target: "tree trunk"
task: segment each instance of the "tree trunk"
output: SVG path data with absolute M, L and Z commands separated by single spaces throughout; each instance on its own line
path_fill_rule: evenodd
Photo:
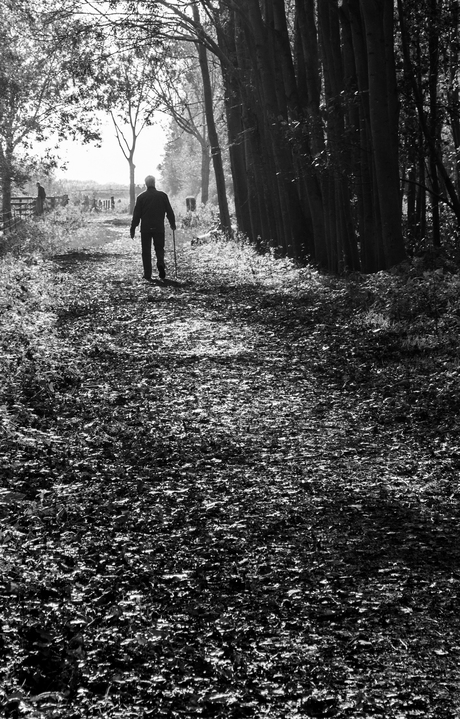
M 226 81 L 226 99 L 225 103 L 229 143 L 229 152 L 233 183 L 236 216 L 238 227 L 253 240 L 255 239 L 250 217 L 247 174 L 245 160 L 242 119 L 240 107 L 242 99 L 235 84 Z
M 212 91 L 206 48 L 200 41 L 197 45 L 199 62 L 202 76 L 206 117 L 211 153 L 215 175 L 221 227 L 225 232 L 231 234 L 231 224 L 226 192 L 225 179 L 221 151 L 214 117 Z M 193 3 L 193 15 L 195 23 L 200 26 L 199 10 L 197 5 Z
M 392 83 L 393 72 L 386 66 L 390 60 L 394 66 L 394 60 L 388 46 L 390 42 L 393 47 L 393 34 L 389 38 L 386 33 L 388 26 L 386 14 L 392 10 L 393 0 L 359 0 L 366 30 L 369 88 L 370 125 L 375 173 L 382 228 L 385 259 L 385 268 L 389 268 L 405 259 L 406 255 L 404 247 L 401 224 L 401 211 L 398 156 L 398 147 L 395 143 L 394 134 L 395 121 L 393 96 L 396 90 Z
M 382 245 L 381 229 L 375 202 L 376 197 L 372 156 L 372 150 L 370 125 L 368 71 L 367 52 L 364 27 L 359 4 L 359 0 L 345 0 L 343 6 L 343 12 L 347 15 L 351 30 L 358 96 L 358 148 L 356 153 L 357 171 L 355 187 L 358 203 L 358 228 L 362 269 L 365 272 L 373 272 L 380 268 L 376 258 L 382 254 Z
M 439 56 L 439 24 L 437 0 L 430 0 L 428 20 L 429 30 L 428 29 L 429 61 L 430 68 L 429 75 L 429 94 L 430 116 L 429 129 L 431 137 L 430 150 L 430 169 L 432 193 L 431 197 L 432 219 L 432 242 L 435 247 L 440 247 L 441 243 L 440 232 L 440 205 L 439 200 L 440 192 L 440 188 L 436 158 L 436 154 L 433 149 L 437 147 L 437 152 L 441 153 L 438 141 L 438 129 L 439 125 L 438 114 L 438 96 Z
M 457 193 L 460 193 L 460 95 L 457 77 L 460 58 L 460 44 L 459 40 L 460 22 L 460 4 L 458 0 L 453 0 L 451 4 L 451 35 L 449 52 L 448 83 L 447 93 L 448 101 L 448 106 L 452 135 L 455 151 L 455 180 Z
M 11 179 L 5 173 L 2 177 L 2 208 L 0 228 L 2 225 L 4 229 L 9 229 L 11 222 L 12 218 L 11 209 Z
M 245 157 L 245 136 L 243 124 L 243 97 L 235 69 L 238 65 L 236 36 L 239 31 L 235 10 L 229 10 L 226 20 L 217 26 L 219 47 L 226 52 L 227 64 L 221 59 L 222 74 L 225 92 L 224 97 L 227 125 L 230 164 L 232 175 L 236 217 L 238 229 L 245 234 L 251 241 L 256 242 L 257 236 L 252 218 L 251 203 Z
M 134 156 L 134 152 L 131 152 L 128 158 L 129 168 L 129 186 L 130 208 L 130 214 L 133 213 L 136 200 L 135 187 L 135 171 Z
M 425 187 L 426 183 L 425 155 L 424 138 L 423 133 L 419 131 L 418 152 L 418 181 L 419 183 L 416 204 L 416 216 L 417 220 L 416 227 L 416 237 L 419 244 L 425 241 L 427 230 L 427 195 Z
M 351 159 L 347 144 L 344 140 L 346 131 L 343 101 L 344 93 L 344 70 L 342 56 L 337 0 L 318 0 L 318 18 L 321 55 L 324 77 L 327 117 L 327 169 L 335 190 L 329 193 L 330 206 L 328 211 L 334 216 L 330 228 L 332 234 L 329 239 L 329 243 L 336 248 L 336 256 L 337 266 L 329 268 L 336 272 L 344 269 L 355 270 L 360 268 L 353 222 L 351 215 L 351 206 L 349 180 L 351 165 Z
M 201 144 L 201 205 L 207 205 L 209 198 L 210 167 L 209 144 L 204 140 Z
M 259 101 L 254 109 L 257 117 L 258 130 L 253 136 L 262 143 L 258 150 L 261 159 L 267 166 L 265 189 L 271 188 L 265 196 L 265 201 L 270 208 L 275 224 L 271 229 L 270 236 L 265 238 L 270 241 L 273 247 L 287 249 L 291 236 L 290 218 L 288 213 L 283 185 L 282 170 L 280 163 L 280 142 L 279 129 L 277 125 L 279 114 L 274 75 L 266 30 L 264 26 L 259 4 L 259 0 L 244 0 L 244 7 L 247 12 L 249 22 L 245 28 L 248 47 L 252 49 L 254 73 L 253 77 L 256 83 Z
M 10 219 L 11 215 L 11 179 L 6 172 L 2 172 L 2 223 L 6 226 Z
M 291 175 L 286 184 L 286 192 L 288 200 L 288 207 L 291 217 L 294 248 L 294 256 L 303 260 L 307 256 L 314 258 L 314 230 L 316 223 L 313 218 L 313 213 L 304 192 L 305 184 L 300 180 L 305 173 L 300 163 L 296 161 L 296 156 L 301 155 L 307 162 L 311 160 L 311 152 L 309 140 L 307 134 L 290 129 L 286 134 L 284 141 L 286 149 L 285 156 L 289 161 Z M 277 62 L 281 75 L 280 84 L 283 88 L 285 107 L 290 126 L 303 126 L 307 118 L 303 114 L 300 100 L 292 55 L 285 10 L 284 0 L 273 0 L 273 29 Z
M 314 0 L 296 0 L 296 23 L 299 36 L 298 44 L 305 75 L 305 94 L 300 96 L 300 100 L 304 116 L 308 119 L 309 138 L 311 150 L 311 155 L 306 158 L 307 163 L 304 176 L 314 231 L 314 258 L 323 268 L 328 266 L 326 223 L 327 211 L 324 200 L 327 196 L 324 173 L 322 167 L 322 157 L 325 149 L 322 120 L 320 108 L 321 92 L 321 85 Z
M 7 146 L 4 150 L 0 145 L 0 167 L 2 191 L 2 221 L 5 227 L 8 227 L 11 220 L 12 173 L 13 149 Z
M 282 231 L 279 222 L 278 199 L 276 195 L 276 173 L 273 169 L 273 162 L 270 139 L 266 133 L 263 107 L 264 103 L 263 95 L 257 77 L 257 63 L 249 28 L 242 23 L 240 13 L 235 13 L 236 27 L 235 34 L 236 64 L 235 80 L 238 84 L 242 129 L 242 142 L 244 157 L 248 204 L 252 233 L 259 248 L 265 248 L 269 244 L 273 244 Z

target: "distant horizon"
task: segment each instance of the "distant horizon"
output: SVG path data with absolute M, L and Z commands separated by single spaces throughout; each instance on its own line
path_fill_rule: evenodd
M 76 194 L 108 193 L 129 195 L 130 189 L 129 183 L 124 183 L 115 181 L 111 182 L 104 182 L 91 179 L 82 180 L 80 179 L 68 179 L 62 176 L 39 176 L 38 179 L 45 189 L 49 197 Z M 32 178 L 26 182 L 20 188 L 16 186 L 13 190 L 13 197 L 36 197 L 36 178 Z M 137 194 L 145 189 L 144 181 L 135 183 L 135 192 Z
M 51 178 L 51 182 L 61 182 L 69 185 L 74 184 L 82 187 L 86 185 L 93 186 L 97 186 L 103 188 L 107 188 L 126 189 L 128 192 L 130 187 L 129 183 L 124 183 L 117 181 L 110 182 L 106 182 L 95 180 L 88 178 L 84 180 L 67 178 L 62 176 L 56 176 L 55 178 Z M 135 185 L 137 187 L 143 186 L 143 182 L 136 182 Z M 42 181 L 46 184 L 46 180 Z

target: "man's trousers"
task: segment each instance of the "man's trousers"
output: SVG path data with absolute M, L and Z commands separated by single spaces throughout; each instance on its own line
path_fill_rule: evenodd
M 164 269 L 164 258 L 165 236 L 164 231 L 158 231 L 151 229 L 149 230 L 142 230 L 141 233 L 142 259 L 144 271 L 144 277 L 147 279 L 151 279 L 152 273 L 152 255 L 151 251 L 153 242 L 157 263 L 157 270 Z

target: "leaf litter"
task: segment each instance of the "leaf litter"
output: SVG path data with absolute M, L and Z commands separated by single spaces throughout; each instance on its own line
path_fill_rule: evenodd
M 460 713 L 458 442 L 458 367 L 451 344 L 433 338 L 434 349 L 418 349 L 374 308 L 372 314 L 355 300 L 364 289 L 253 252 L 245 246 L 218 242 L 192 249 L 186 235 L 179 249 L 179 280 L 163 286 L 141 282 L 139 252 L 120 235 L 99 251 L 78 250 L 56 257 L 47 268 L 55 288 L 37 339 L 24 341 L 21 370 L 2 386 L 2 424 L 0 514 L 2 631 L 0 637 L 1 700 L 6 717 L 266 717 L 438 717 L 455 719 Z

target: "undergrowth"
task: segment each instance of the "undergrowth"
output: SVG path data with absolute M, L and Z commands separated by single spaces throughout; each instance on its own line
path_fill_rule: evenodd
M 456 272 L 446 271 L 442 268 L 426 269 L 420 259 L 405 263 L 398 272 L 380 272 L 373 275 L 354 274 L 350 277 L 336 278 L 324 275 L 314 268 L 300 266 L 290 258 L 277 259 L 273 250 L 261 254 L 243 237 L 237 236 L 233 242 L 223 239 L 214 239 L 199 249 L 202 254 L 217 253 L 225 270 L 225 280 L 241 285 L 246 283 L 263 284 L 288 295 L 293 294 L 307 299 L 309 295 L 320 293 L 327 304 L 332 299 L 347 314 L 351 313 L 356 323 L 379 330 L 391 331 L 405 338 L 411 336 L 427 338 L 427 346 L 431 346 L 435 338 L 456 340 L 460 324 L 460 277 Z
M 438 269 L 425 270 L 417 260 L 407 264 L 403 273 L 380 272 L 374 275 L 354 275 L 350 278 L 335 278 L 323 275 L 311 267 L 300 267 L 291 259 L 275 259 L 273 253 L 260 253 L 240 235 L 235 240 L 213 239 L 197 249 L 203 259 L 203 277 L 206 278 L 206 259 L 217 253 L 220 262 L 222 282 L 234 286 L 263 286 L 266 292 L 276 293 L 279 302 L 291 296 L 307 303 L 314 297 L 321 297 L 325 308 L 330 306 L 340 322 L 345 317 L 357 327 L 386 336 L 403 348 L 421 353 L 431 353 L 442 348 L 454 351 L 457 346 L 460 327 L 460 275 Z M 49 215 L 42 221 L 25 221 L 4 248 L 0 263 L 0 312 L 2 331 L 2 355 L 0 359 L 0 404 L 11 407 L 11 386 L 17 387 L 18 378 L 22 377 L 20 384 L 25 387 L 49 382 L 53 372 L 50 368 L 57 310 L 70 299 L 64 278 L 57 276 L 51 258 L 55 252 L 65 252 L 67 235 L 80 241 L 83 247 L 90 239 L 92 227 L 85 214 L 74 208 L 65 208 Z
M 5 254 L 0 263 L 2 346 L 0 370 L 0 537 L 1 547 L 0 606 L 6 617 L 0 639 L 0 705 L 8 719 L 134 719 L 188 717 L 298 719 L 309 716 L 342 719 L 456 719 L 459 710 L 458 428 L 460 372 L 458 354 L 458 276 L 409 264 L 403 272 L 335 279 L 255 251 L 243 241 L 214 240 L 193 248 L 181 239 L 178 282 L 142 283 L 138 245 L 131 244 L 124 226 L 105 251 L 62 251 L 63 224 L 59 226 L 59 256 L 47 256 L 47 248 Z
M 66 245 L 69 240 L 78 241 L 82 246 L 91 242 L 92 224 L 90 215 L 71 205 L 63 208 L 59 208 L 40 217 L 24 218 L 14 231 L 2 236 L 0 244 L 0 257 L 11 255 L 29 263 L 34 261 L 37 255 L 43 257 L 48 257 L 57 251 L 66 249 Z

